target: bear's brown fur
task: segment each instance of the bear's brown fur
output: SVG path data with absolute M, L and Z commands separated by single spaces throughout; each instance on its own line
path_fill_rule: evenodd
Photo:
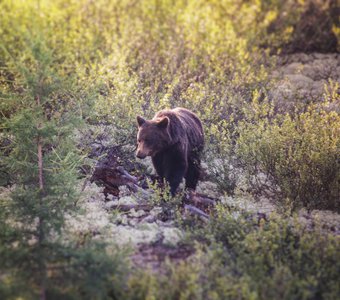
M 138 146 L 136 156 L 142 159 L 147 156 L 151 156 L 154 167 L 161 179 L 166 179 L 170 186 L 170 190 L 173 196 L 184 177 L 185 178 L 187 188 L 195 189 L 198 182 L 200 171 L 200 155 L 204 146 L 204 136 L 201 122 L 195 114 L 187 109 L 179 107 L 171 110 L 163 110 L 158 112 L 152 120 L 146 120 L 139 116 L 137 117 L 138 129 L 137 140 Z

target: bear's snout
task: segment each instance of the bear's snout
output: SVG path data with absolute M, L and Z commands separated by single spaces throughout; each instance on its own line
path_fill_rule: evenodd
M 142 151 L 137 151 L 136 156 L 137 158 L 142 159 L 146 158 L 147 155 L 146 154 L 141 152 Z

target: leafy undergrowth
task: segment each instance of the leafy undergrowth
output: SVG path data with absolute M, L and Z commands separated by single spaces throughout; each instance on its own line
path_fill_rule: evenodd
M 104 196 L 98 198 L 100 190 L 93 185 L 85 189 L 85 195 L 77 205 L 83 212 L 83 216 L 77 219 L 67 220 L 67 232 L 63 235 L 70 241 L 75 242 L 79 250 L 84 248 L 92 238 L 100 242 L 107 247 L 97 252 L 99 264 L 90 273 L 96 278 L 100 287 L 100 294 L 91 289 L 92 282 L 78 282 L 75 278 L 83 279 L 82 275 L 70 277 L 72 288 L 63 288 L 58 285 L 46 291 L 50 299 L 213 299 L 335 299 L 339 293 L 340 255 L 339 251 L 340 239 L 338 235 L 324 229 L 321 222 L 303 225 L 299 216 L 286 216 L 275 213 L 256 213 L 225 204 L 218 204 L 211 213 L 209 222 L 203 222 L 195 217 L 180 212 L 170 215 L 168 222 L 155 221 L 159 228 L 171 226 L 181 232 L 181 238 L 175 242 L 170 235 L 167 242 L 156 234 L 162 230 L 150 233 L 155 239 L 148 239 L 148 234 L 135 237 L 129 227 L 134 228 L 134 232 L 142 233 L 149 221 L 142 221 L 152 214 L 143 212 L 120 213 L 105 206 Z M 152 204 L 156 210 L 155 217 L 160 217 L 163 209 L 169 210 L 169 204 L 160 203 L 153 199 Z M 3 284 L 0 291 L 6 299 L 11 299 L 12 291 L 4 289 Z M 26 299 L 34 299 L 29 295 L 36 295 L 27 292 L 21 295 Z M 10 286 L 10 277 L 6 276 L 3 282 Z M 105 251 L 109 255 L 104 262 L 101 257 Z M 2 197 L 8 197 L 8 191 L 2 190 Z M 86 253 L 83 253 L 84 268 L 86 268 Z M 170 209 L 175 209 L 177 205 L 170 205 Z M 99 276 L 102 271 L 105 276 Z
M 105 213 L 112 217 L 107 220 L 112 231 L 108 235 L 115 243 L 130 244 L 128 272 L 124 275 L 124 284 L 114 291 L 117 299 L 334 299 L 340 291 L 337 285 L 339 278 L 339 222 L 335 220 L 335 228 L 318 219 L 316 211 L 312 213 L 300 210 L 292 214 L 290 207 L 286 205 L 286 214 L 279 214 L 275 205 L 263 210 L 254 200 L 253 195 L 240 191 L 240 181 L 236 182 L 237 188 L 228 196 L 223 194 L 222 189 L 218 182 L 202 181 L 198 187 L 198 191 L 214 197 L 221 203 L 211 210 L 209 222 L 204 222 L 188 214 L 182 209 L 180 198 L 174 200 L 166 196 L 166 191 L 158 190 L 155 185 L 150 185 L 145 194 L 135 193 L 126 189 L 120 189 L 119 196 L 100 200 L 105 209 Z M 265 124 L 268 128 L 261 137 L 263 143 L 269 142 L 268 136 L 279 141 L 284 136 L 298 146 L 298 132 L 291 136 L 282 134 L 284 129 L 293 131 L 301 128 L 288 126 L 290 118 L 287 114 L 285 122 L 272 125 L 269 121 Z M 323 112 L 319 114 L 316 108 L 300 116 L 301 126 L 316 120 L 313 130 L 301 132 L 312 134 L 320 129 L 332 128 L 332 124 L 328 122 L 323 128 L 321 124 L 327 116 L 332 117 L 334 113 Z M 112 211 L 112 204 L 150 204 L 152 209 L 148 211 L 141 210 L 125 212 Z M 242 135 L 249 134 L 259 128 L 248 126 Z M 325 143 L 321 144 L 313 141 L 309 145 L 326 147 Z M 282 149 L 282 161 L 286 155 L 294 156 Z M 103 211 L 94 218 L 103 220 Z M 99 229 L 98 236 L 108 234 Z M 276 134 L 270 132 L 271 128 L 277 128 Z M 209 173 L 207 177 L 214 179 L 214 173 Z M 270 154 L 268 150 L 262 147 L 258 151 L 265 151 Z M 150 168 L 146 162 L 144 172 Z M 324 140 L 331 140 L 327 134 Z M 257 110 L 265 109 L 264 104 Z M 231 169 L 226 172 L 237 172 Z
M 187 228 L 187 237 L 186 241 L 195 246 L 195 253 L 185 260 L 175 263 L 168 261 L 163 265 L 162 272 L 152 272 L 139 267 L 130 274 L 124 299 L 335 299 L 339 293 L 339 237 L 325 233 L 318 228 L 311 231 L 302 226 L 297 219 L 287 218 L 273 214 L 266 220 L 245 212 L 232 210 L 220 204 L 216 210 L 209 223 L 202 226 L 196 224 Z
M 334 102 L 327 102 L 327 94 L 321 103 L 306 106 L 304 112 L 296 112 L 289 114 L 275 115 L 272 105 L 264 102 L 260 104 L 255 100 L 249 110 L 246 121 L 242 121 L 238 130 L 239 134 L 237 141 L 237 153 L 241 164 L 250 177 L 255 176 L 257 180 L 249 180 L 255 194 L 264 195 L 285 208 L 289 207 L 293 210 L 302 207 L 309 209 L 328 209 L 339 212 L 339 182 L 340 178 L 338 158 L 340 139 L 338 128 L 340 128 L 340 115 L 336 112 L 329 109 L 331 104 L 339 105 L 339 97 L 335 96 L 330 99 Z M 337 83 L 333 91 L 338 89 Z M 261 177 L 261 173 L 265 175 Z
M 141 211 L 119 212 L 103 205 L 105 199 L 93 201 L 103 208 L 87 222 L 93 227 L 87 228 L 87 233 L 96 228 L 96 238 L 109 238 L 116 244 L 120 244 L 128 259 L 125 263 L 126 272 L 120 274 L 121 285 L 111 286 L 108 292 L 109 298 L 116 299 L 335 299 L 339 292 L 340 255 L 339 251 L 340 239 L 338 233 L 323 227 L 323 221 L 316 218 L 309 223 L 302 222 L 301 215 L 283 215 L 273 211 L 263 213 L 239 208 L 235 203 L 250 201 L 238 194 L 233 197 L 235 205 L 231 206 L 223 201 L 226 197 L 220 194 L 220 202 L 211 211 L 209 221 L 205 222 L 181 209 L 179 203 L 169 203 L 159 190 L 149 194 L 149 202 L 153 207 L 152 212 Z M 217 188 L 212 183 L 202 182 L 198 190 L 206 189 L 209 194 L 209 188 Z M 138 196 L 130 192 L 129 196 L 125 195 L 119 201 L 135 198 L 139 202 Z M 103 216 L 108 216 L 104 226 L 98 227 L 95 222 L 103 222 Z M 170 227 L 180 235 L 167 235 L 167 231 Z M 130 251 L 126 252 L 126 245 L 130 245 Z M 164 222 L 164 212 L 169 214 Z M 99 191 L 94 189 L 94 195 Z M 150 222 L 150 216 L 155 218 Z M 118 236 L 126 234 L 125 238 Z
M 280 53 L 281 46 L 300 44 L 299 28 L 310 19 L 299 21 L 310 1 L 207 0 L 191 1 L 67 0 L 16 1 L 2 0 L 0 7 L 0 146 L 0 299 L 160 299 L 335 299 L 339 293 L 339 230 L 316 225 L 307 212 L 307 221 L 295 220 L 290 213 L 301 209 L 329 209 L 339 213 L 339 114 L 338 55 L 300 54 L 300 63 L 288 64 L 282 72 L 290 80 L 275 84 L 271 75 L 277 58 L 269 52 Z M 210 213 L 209 221 L 193 218 L 182 205 L 157 190 L 134 192 L 128 189 L 144 189 L 151 177 L 147 167 L 138 166 L 133 154 L 136 133 L 135 118 L 138 113 L 148 118 L 160 110 L 177 106 L 188 107 L 201 118 L 205 131 L 206 145 L 204 157 L 210 171 L 199 191 L 223 203 L 203 213 Z M 275 215 L 274 210 L 265 211 L 231 208 L 230 204 L 247 201 L 241 194 L 268 198 L 289 215 Z M 105 198 L 102 192 L 77 182 L 87 175 L 106 183 Z M 320 16 L 333 16 L 333 1 L 314 1 Z M 325 33 L 339 36 L 339 23 L 329 19 Z M 123 212 L 116 208 L 142 204 L 148 209 L 133 209 Z M 74 136 L 89 127 L 91 132 L 79 139 Z M 118 159 L 101 161 L 101 157 L 110 153 Z M 92 171 L 99 161 L 102 173 Z M 78 197 L 83 187 L 84 197 Z M 316 43 L 325 45 L 323 38 Z

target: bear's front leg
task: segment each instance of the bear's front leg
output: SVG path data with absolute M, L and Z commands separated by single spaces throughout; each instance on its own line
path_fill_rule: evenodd
M 164 178 L 164 161 L 165 159 L 163 153 L 159 153 L 152 157 L 152 162 L 157 174 L 160 178 L 162 181 Z
M 168 183 L 169 183 L 171 195 L 173 196 L 175 195 L 177 190 L 185 175 L 187 167 L 185 160 L 181 160 L 174 162 L 172 160 L 172 164 L 167 170 L 166 175 L 165 177 Z

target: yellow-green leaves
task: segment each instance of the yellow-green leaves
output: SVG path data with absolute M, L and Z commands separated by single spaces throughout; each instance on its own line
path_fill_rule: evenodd
M 273 193 L 273 200 L 284 205 L 288 201 L 295 207 L 304 206 L 308 208 L 325 208 L 339 210 L 337 183 L 339 179 L 338 155 L 340 148 L 340 115 L 334 111 L 328 111 L 328 104 L 310 105 L 305 113 L 295 113 L 275 116 L 269 112 L 267 103 L 259 104 L 256 100 L 247 112 L 251 118 L 241 123 L 239 129 L 240 135 L 237 142 L 237 152 L 238 156 L 249 173 L 258 176 L 262 173 L 271 182 L 269 186 L 263 184 L 263 180 L 258 181 L 254 188 L 265 194 L 269 188 Z

